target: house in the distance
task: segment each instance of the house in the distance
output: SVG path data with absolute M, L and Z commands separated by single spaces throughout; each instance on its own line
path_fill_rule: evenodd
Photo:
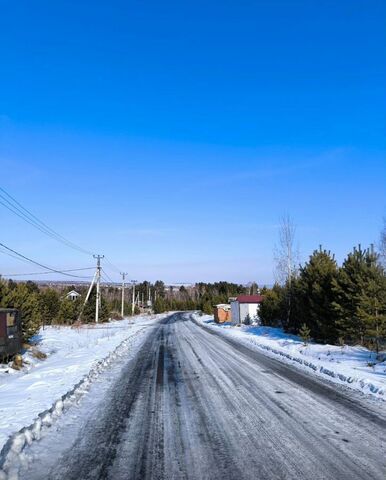
M 239 295 L 236 299 L 231 301 L 231 310 L 232 322 L 237 324 L 254 323 L 259 323 L 259 313 L 260 305 L 264 298 L 260 295 Z
M 66 294 L 66 299 L 73 301 L 77 300 L 81 295 L 77 292 L 74 289 Z
M 214 321 L 217 323 L 221 323 L 230 322 L 231 320 L 231 305 L 229 304 L 219 304 L 214 307 Z

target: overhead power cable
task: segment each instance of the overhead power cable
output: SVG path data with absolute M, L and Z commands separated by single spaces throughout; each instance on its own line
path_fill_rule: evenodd
M 109 277 L 109 276 L 106 272 L 105 270 L 101 270 L 103 271 L 103 276 L 106 277 L 108 278 L 106 279 L 108 279 L 110 283 L 116 283 L 115 281 L 110 278 L 112 277 Z
M 0 251 L 1 253 L 10 257 L 16 259 L 25 263 L 26 264 L 30 265 L 30 262 L 15 255 L 3 249 L 1 250 Z
M 0 246 L 4 248 L 8 251 L 16 255 L 21 258 L 30 262 L 42 268 L 51 272 L 58 273 L 67 276 L 77 278 L 86 278 L 81 276 L 70 274 L 60 270 L 52 268 L 40 263 L 25 256 L 7 246 L 0 242 Z
M 3 194 L 0 193 L 0 204 L 2 205 L 20 218 L 48 236 L 73 249 L 91 256 L 93 253 L 68 240 L 50 227 L 22 205 L 13 197 L 0 186 L 0 190 Z
M 3 276 L 8 277 L 22 276 L 39 275 L 46 275 L 51 273 L 53 272 L 30 272 L 28 273 L 22 273 L 6 274 L 2 274 Z M 75 269 L 61 270 L 62 274 L 64 271 L 65 273 L 69 272 L 80 271 L 91 270 L 95 270 L 95 267 L 89 267 L 85 268 L 79 268 Z M 88 277 L 81 277 L 84 278 L 90 278 Z M 16 256 L 13 257 L 17 258 Z
M 110 266 L 110 267 L 118 273 L 120 273 L 121 270 L 111 262 L 105 257 L 104 259 Z

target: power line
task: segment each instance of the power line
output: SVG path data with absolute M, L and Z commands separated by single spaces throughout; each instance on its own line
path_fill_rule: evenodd
M 86 250 L 74 243 L 70 241 L 61 235 L 46 224 L 22 205 L 13 197 L 0 186 L 0 190 L 9 198 L 7 198 L 0 193 L 0 198 L 4 201 L 0 201 L 1 206 L 2 205 L 23 220 L 36 228 L 40 231 L 48 236 L 69 247 L 75 250 L 79 251 L 88 255 L 92 255 L 92 252 Z M 10 198 L 12 202 L 9 200 Z M 5 201 L 6 203 L 2 202 Z
M 110 266 L 110 267 L 118 273 L 120 273 L 120 269 L 117 267 L 112 263 L 105 257 L 105 259 L 104 259 Z
M 65 238 L 46 224 L 30 211 L 26 208 L 4 189 L 5 188 L 0 187 L 0 204 L 6 208 L 18 217 L 38 230 L 53 239 L 71 248 L 86 254 L 92 255 L 92 252 L 86 250 Z M 8 252 L 1 252 L 11 257 L 28 263 L 29 262 L 53 272 L 66 274 L 67 270 L 57 270 L 39 263 L 19 253 L 4 245 Z M 106 258 L 106 262 L 109 264 L 113 271 L 120 273 L 120 269 Z M 45 274 L 49 272 L 37 272 L 35 273 L 25 274 L 26 275 Z M 109 276 L 105 273 L 112 283 L 115 283 Z M 22 276 L 23 274 L 16 274 L 14 275 Z M 70 275 L 75 277 L 75 275 Z
M 112 280 L 106 272 L 107 271 L 103 270 L 103 274 L 102 277 L 107 277 L 107 279 L 108 279 L 110 283 L 117 283 L 113 280 Z
M 22 210 L 13 205 L 6 199 L 0 193 L 0 198 L 8 203 L 8 205 L 0 200 L 0 204 L 2 205 L 17 216 L 23 220 L 51 238 L 60 242 L 69 247 L 82 252 L 82 253 L 89 253 L 82 249 L 72 246 L 71 242 L 60 239 L 57 235 L 52 233 L 46 228 L 41 226 L 36 222 L 28 217 Z
M 23 220 L 36 228 L 42 232 L 50 236 L 51 237 L 56 239 L 56 237 L 48 232 L 37 224 L 36 222 L 30 221 L 26 215 L 18 213 L 18 211 L 21 212 L 21 210 L 13 206 L 8 201 L 9 205 L 8 205 L 4 203 L 0 200 L 0 204 L 2 205 L 17 216 Z M 7 201 L 4 197 L 0 194 L 0 198 Z
M 58 273 L 66 276 L 78 278 L 85 278 L 77 275 L 72 275 L 63 271 L 55 269 L 52 268 L 40 263 L 25 256 L 7 246 L 0 242 L 0 246 L 21 258 L 26 260 L 40 267 L 55 273 Z
M 6 251 L 0 250 L 1 253 L 10 257 L 19 260 L 17 261 L 21 261 L 27 264 L 30 264 L 30 262 L 21 258 L 17 257 L 19 256 L 13 255 L 13 254 Z
M 51 273 L 53 272 L 30 272 L 28 273 L 22 273 L 6 274 L 2 274 L 3 276 L 8 277 L 22 276 L 39 275 L 46 275 Z M 89 267 L 85 268 L 79 268 L 75 269 L 61 270 L 62 273 L 65 272 L 84 271 L 87 270 L 94 270 L 94 267 Z M 84 278 L 90 278 L 88 277 L 81 277 Z M 18 257 L 14 256 L 12 257 L 16 258 Z
M 0 245 L 0 253 L 1 253 L 15 259 L 24 263 L 28 265 L 32 264 L 31 263 L 27 258 L 21 258 L 21 257 L 7 251 L 5 251 Z M 48 272 L 36 272 L 36 274 L 48 274 L 53 273 L 50 271 Z M 18 275 L 19 277 L 19 274 L 2 274 L 2 275 L 11 277 L 12 276 Z M 21 277 L 24 274 L 20 274 Z M 79 277 L 82 278 L 87 278 L 85 277 Z M 29 275 L 28 273 L 24 275 Z
M 73 249 L 81 252 L 87 254 L 92 254 L 89 252 L 67 240 L 59 234 L 58 234 L 53 230 L 48 227 L 42 226 L 39 223 L 32 219 L 21 210 L 11 203 L 5 197 L 0 194 L 0 198 L 8 203 L 8 205 L 1 201 L 0 200 L 0 204 L 2 205 L 17 216 L 23 220 L 51 238 Z
M 111 277 L 107 274 L 106 270 L 103 269 L 103 272 L 106 277 L 112 282 L 114 283 L 115 281 L 111 279 Z

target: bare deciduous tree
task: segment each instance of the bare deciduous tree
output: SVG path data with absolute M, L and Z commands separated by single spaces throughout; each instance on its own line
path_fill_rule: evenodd
M 280 218 L 279 233 L 279 240 L 274 249 L 274 256 L 276 267 L 275 275 L 277 280 L 280 284 L 291 283 L 291 279 L 296 275 L 299 263 L 299 254 L 298 250 L 295 246 L 296 227 L 290 215 L 286 214 Z
M 293 278 L 296 276 L 299 264 L 299 253 L 298 249 L 295 245 L 295 241 L 296 227 L 292 219 L 289 214 L 281 216 L 279 230 L 279 241 L 274 250 L 274 257 L 276 265 L 276 280 L 283 285 L 287 285 L 287 324 L 289 323 L 291 308 L 291 287 Z

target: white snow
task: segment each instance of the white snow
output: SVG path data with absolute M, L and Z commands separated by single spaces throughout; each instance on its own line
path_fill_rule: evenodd
M 259 350 L 280 360 L 294 365 L 313 374 L 327 378 L 333 382 L 343 384 L 352 388 L 374 396 L 386 400 L 386 354 L 383 361 L 376 362 L 376 353 L 360 346 L 339 346 L 310 343 L 306 346 L 298 336 L 285 333 L 282 329 L 269 327 L 255 326 L 236 326 L 229 323 L 215 324 L 213 316 L 206 315 L 202 316 L 195 314 L 194 318 L 204 325 L 251 347 Z
M 33 350 L 28 350 L 23 355 L 25 366 L 20 372 L 5 365 L 0 365 L 0 451 L 10 435 L 31 424 L 37 419 L 39 414 L 48 410 L 54 405 L 53 411 L 56 415 L 60 414 L 62 407 L 62 396 L 68 393 L 92 371 L 100 369 L 103 364 L 109 364 L 106 360 L 122 343 L 128 351 L 136 338 L 143 335 L 159 316 L 147 317 L 136 316 L 133 321 L 128 319 L 95 325 L 84 325 L 78 329 L 65 326 L 55 327 L 47 327 L 41 330 L 32 340 L 40 351 L 47 355 L 47 359 L 39 360 L 33 356 Z

